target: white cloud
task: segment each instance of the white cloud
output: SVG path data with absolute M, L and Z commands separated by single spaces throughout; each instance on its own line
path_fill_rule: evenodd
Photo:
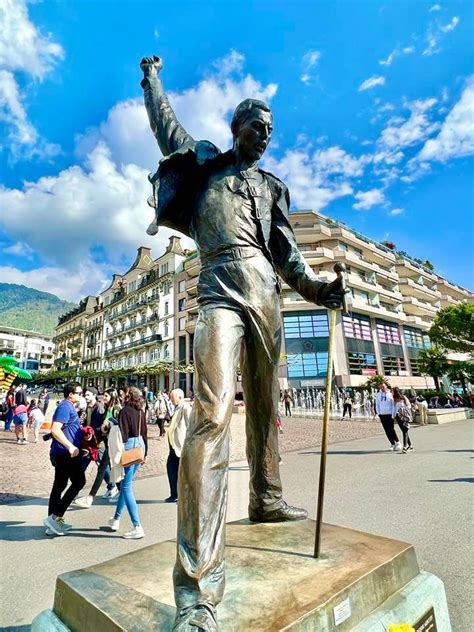
M 13 158 L 17 158 L 22 154 L 29 159 L 36 154 L 46 159 L 58 153 L 60 147 L 48 143 L 41 139 L 33 124 L 29 121 L 15 73 L 22 72 L 28 77 L 41 81 L 51 72 L 57 62 L 64 55 L 62 47 L 51 39 L 51 35 L 42 35 L 29 19 L 26 4 L 23 0 L 2 0 L 0 11 L 0 121 L 6 129 L 5 137 L 9 144 L 0 143 L 0 150 L 9 149 Z
M 178 118 L 186 129 L 194 138 L 210 140 L 223 150 L 232 146 L 232 135 L 230 129 L 230 120 L 235 107 L 244 99 L 250 97 L 269 102 L 278 89 L 274 82 L 264 86 L 250 75 L 241 75 L 243 56 L 234 50 L 229 55 L 215 63 L 216 74 L 203 79 L 194 87 L 179 93 L 172 92 L 167 95 Z M 150 171 L 154 170 L 161 155 L 156 142 L 150 130 L 148 119 L 142 97 L 120 102 L 110 109 L 106 120 L 97 128 L 91 129 L 77 139 L 78 153 L 80 157 L 87 156 L 101 139 L 110 148 L 113 159 L 118 165 L 132 163 Z M 164 69 L 162 77 L 166 85 L 166 73 Z M 238 74 L 234 80 L 229 74 Z
M 427 113 L 437 102 L 433 97 L 432 99 L 416 100 L 405 104 L 411 111 L 410 116 L 406 119 L 402 117 L 392 117 L 388 122 L 387 126 L 384 128 L 378 141 L 379 146 L 391 151 L 423 142 L 427 137 L 435 132 L 438 128 L 438 123 L 429 121 Z
M 459 100 L 453 107 L 444 120 L 439 133 L 435 138 L 427 140 L 424 146 L 416 157 L 416 162 L 431 161 L 445 162 L 450 159 L 474 154 L 474 77 L 470 77 L 464 90 Z
M 385 78 L 381 76 L 379 76 L 373 75 L 373 76 L 369 78 L 362 82 L 358 89 L 359 92 L 374 88 L 375 87 L 379 85 L 384 85 L 385 83 Z
M 442 51 L 440 44 L 447 34 L 455 29 L 458 25 L 460 21 L 459 17 L 454 16 L 449 24 L 441 25 L 438 21 L 430 23 L 426 37 L 426 47 L 421 54 L 425 56 L 430 56 L 438 53 Z
M 33 259 L 34 252 L 32 248 L 27 244 L 23 242 L 19 241 L 3 249 L 3 253 L 13 255 L 19 257 L 23 257 L 29 260 Z
M 411 54 L 415 52 L 415 48 L 413 46 L 403 47 L 402 52 L 405 54 Z
M 441 6 L 439 4 L 435 4 L 430 7 L 429 12 L 441 11 Z
M 76 302 L 88 294 L 97 294 L 110 284 L 110 276 L 113 272 L 111 269 L 108 275 L 103 267 L 98 267 L 91 259 L 87 259 L 74 266 L 74 270 L 68 270 L 58 266 L 45 266 L 27 271 L 22 271 L 12 266 L 0 266 L 0 276 L 2 282 L 20 284 L 57 295 L 64 300 Z
M 404 213 L 406 209 L 402 208 L 395 208 L 391 210 L 390 209 L 389 215 L 392 216 L 397 216 Z
M 153 32 L 154 37 L 155 39 L 159 39 L 160 35 L 160 32 L 156 27 Z
M 441 26 L 441 30 L 445 33 L 452 31 L 458 26 L 459 22 L 460 22 L 459 17 L 456 16 L 452 18 L 451 22 L 443 26 Z
M 314 50 L 310 50 L 306 52 L 302 59 L 303 73 L 300 78 L 303 83 L 307 84 L 311 82 L 314 78 L 314 70 L 318 63 L 321 57 L 321 52 Z
M 389 66 L 392 64 L 393 60 L 398 53 L 397 49 L 394 49 L 388 56 L 387 58 L 379 61 L 379 64 L 383 66 Z
M 360 210 L 367 210 L 371 208 L 376 205 L 379 205 L 385 202 L 385 198 L 383 190 L 379 189 L 373 189 L 363 192 L 359 192 L 355 193 L 354 197 L 359 201 L 353 205 L 353 208 Z
M 22 0 L 2 0 L 2 7 L 0 13 L 0 67 L 14 71 L 22 71 L 41 81 L 54 68 L 58 60 L 63 58 L 64 52 L 60 44 L 53 41 L 51 34 L 43 35 L 29 19 L 26 3 Z

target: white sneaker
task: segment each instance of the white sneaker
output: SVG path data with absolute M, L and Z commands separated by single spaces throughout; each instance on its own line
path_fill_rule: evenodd
M 112 517 L 112 518 L 109 519 L 109 528 L 113 531 L 118 531 L 120 527 L 120 523 L 119 519 L 116 519 Z
M 402 446 L 400 442 L 397 442 L 393 448 L 394 451 L 402 451 Z
M 145 535 L 143 528 L 140 526 L 136 526 L 131 530 L 127 532 L 123 535 L 123 538 L 128 539 L 140 539 L 144 537 Z
M 389 448 L 387 449 L 390 451 L 394 451 L 395 447 L 395 444 L 391 444 Z
M 111 504 L 117 504 L 118 500 L 118 499 L 120 492 L 117 487 L 117 494 L 112 497 L 110 497 L 108 498 L 108 502 Z
M 51 531 L 55 535 L 61 536 L 65 535 L 65 531 L 63 529 L 61 524 L 51 515 L 43 520 L 43 523 L 47 530 Z
M 86 509 L 91 507 L 93 502 L 93 497 L 89 495 L 90 496 L 81 497 L 74 500 L 72 504 L 77 507 Z
M 116 485 L 111 489 L 106 491 L 104 495 L 103 494 L 103 498 L 108 499 L 112 499 L 118 496 L 120 492 Z

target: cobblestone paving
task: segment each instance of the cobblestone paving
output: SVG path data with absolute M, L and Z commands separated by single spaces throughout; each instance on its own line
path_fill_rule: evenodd
M 37 444 L 17 445 L 14 433 L 6 433 L 0 429 L 0 457 L 1 469 L 0 492 L 0 503 L 19 501 L 32 496 L 48 496 L 52 485 L 53 469 L 48 458 L 50 442 L 45 442 L 41 438 Z M 319 446 L 321 442 L 322 420 L 317 418 L 283 417 L 283 434 L 279 434 L 281 454 L 303 448 Z M 330 426 L 330 443 L 338 442 L 367 437 L 384 433 L 378 420 L 352 421 L 333 419 Z M 149 441 L 149 455 L 147 461 L 138 474 L 138 478 L 155 476 L 166 473 L 166 461 L 168 453 L 167 440 L 159 438 L 158 427 L 153 425 L 148 427 Z M 235 414 L 232 419 L 231 430 L 230 462 L 245 460 L 245 414 Z M 92 464 L 88 467 L 86 490 L 92 485 L 96 472 L 96 466 Z M 47 417 L 50 418 L 54 408 L 51 404 Z

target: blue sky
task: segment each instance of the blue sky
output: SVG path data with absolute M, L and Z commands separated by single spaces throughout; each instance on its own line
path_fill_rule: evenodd
M 156 257 L 167 242 L 167 231 L 152 239 L 144 234 L 152 215 L 145 201 L 150 192 L 146 178 L 161 156 L 149 129 L 141 95 L 139 61 L 143 55 L 159 54 L 164 60 L 163 80 L 181 120 L 196 138 L 208 138 L 224 149 L 232 143 L 228 125 L 234 107 L 245 97 L 254 96 L 268 100 L 274 113 L 274 135 L 262 165 L 289 184 L 294 209 L 315 208 L 378 240 L 388 239 L 415 257 L 431 260 L 439 273 L 467 287 L 473 287 L 473 162 L 474 146 L 473 7 L 471 2 L 372 1 L 318 2 L 128 2 L 33 2 L 5 0 L 0 36 L 0 281 L 23 283 L 73 300 L 100 290 L 113 272 L 126 270 L 140 244 L 151 246 Z

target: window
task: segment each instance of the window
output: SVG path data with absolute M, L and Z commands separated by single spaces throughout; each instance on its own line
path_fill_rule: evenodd
M 185 311 L 186 305 L 186 300 L 185 298 L 181 298 L 178 302 L 178 311 L 183 312 L 181 311 Z
M 164 336 L 165 338 L 169 336 L 169 324 L 167 319 L 164 324 Z
M 169 348 L 168 344 L 166 344 L 164 348 L 164 355 L 165 359 L 168 359 L 170 357 Z
M 168 273 L 169 269 L 169 263 L 165 263 L 160 266 L 160 276 L 162 276 Z
M 135 281 L 129 282 L 128 285 L 128 291 L 129 293 L 135 291 L 137 286 L 137 284 L 136 279 Z
M 185 330 L 186 318 L 186 317 L 179 319 L 179 331 L 183 331 Z
M 327 352 L 320 352 L 316 353 L 287 354 L 288 370 L 288 378 L 315 377 L 325 377 L 327 373 L 327 362 L 328 356 Z
M 420 330 L 404 327 L 404 336 L 407 347 L 419 349 L 431 347 L 430 342 L 428 335 Z
M 358 339 L 372 341 L 372 336 L 371 332 L 370 319 L 366 317 L 354 315 L 350 316 L 343 315 L 343 325 L 345 337 L 348 338 Z
M 369 375 L 376 374 L 377 370 L 376 359 L 374 354 L 362 353 L 348 353 L 349 369 L 350 374 L 361 375 Z
M 169 282 L 167 282 L 163 284 L 162 289 L 164 295 L 166 295 L 170 293 L 171 289 L 171 283 Z
M 356 290 L 352 288 L 350 288 L 352 295 L 355 299 L 357 299 L 364 304 L 368 305 L 369 303 L 369 293 L 361 290 Z
M 403 357 L 391 356 L 382 356 L 384 374 L 388 376 L 391 375 L 400 375 L 402 371 L 404 374 L 406 371 L 406 367 L 405 362 Z
M 179 282 L 178 291 L 180 293 L 185 292 L 186 288 L 186 282 L 187 281 L 183 280 Z
M 422 376 L 421 371 L 419 367 L 419 360 L 414 358 L 410 358 L 410 362 L 412 374 L 414 376 Z
M 345 251 L 348 251 L 348 244 L 347 244 L 344 242 L 338 242 L 338 248 Z
M 284 316 L 284 329 L 286 338 L 302 338 L 329 337 L 327 316 L 325 312 L 316 313 L 308 313 L 308 315 Z
M 169 303 L 167 300 L 164 304 L 164 314 L 167 315 L 168 315 L 169 311 Z
M 398 325 L 392 323 L 377 321 L 377 334 L 380 342 L 388 344 L 395 344 L 400 345 L 401 343 L 400 335 Z

